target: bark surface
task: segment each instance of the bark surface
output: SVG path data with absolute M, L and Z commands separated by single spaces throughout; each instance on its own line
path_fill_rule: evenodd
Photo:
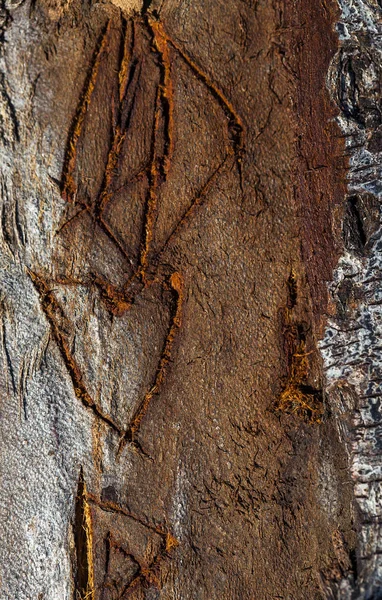
M 348 190 L 343 226 L 343 253 L 336 269 L 331 287 L 331 317 L 321 345 L 327 384 L 327 397 L 341 437 L 348 450 L 351 476 L 354 483 L 355 509 L 358 533 L 357 556 L 357 572 L 341 585 L 340 598 L 378 599 L 382 597 L 381 524 L 382 511 L 381 496 L 381 420 L 382 370 L 380 349 L 381 325 L 381 216 L 380 212 L 382 189 L 381 185 L 382 119 L 381 115 L 382 13 L 380 2 L 358 0 L 352 3 L 340 2 L 341 13 L 337 28 L 340 39 L 340 47 L 329 72 L 328 85 L 340 111 L 338 121 L 346 141 L 346 151 L 349 156 Z
M 333 399 L 327 403 L 318 341 L 324 333 L 328 307 L 327 284 L 343 248 L 342 233 L 347 162 L 344 137 L 334 119 L 338 112 L 327 88 L 327 73 L 334 56 L 342 56 L 340 89 L 335 75 L 328 86 L 340 91 L 339 107 L 351 123 L 359 113 L 352 63 L 338 46 L 338 8 L 334 0 L 143 1 L 92 2 L 40 0 L 3 0 L 1 16 L 0 95 L 1 212 L 0 217 L 1 391 L 0 598 L 21 600 L 288 599 L 298 600 L 350 595 L 355 584 L 356 514 L 343 417 Z M 371 195 L 349 198 L 348 211 L 353 224 L 361 220 L 359 202 L 375 211 Z M 368 228 L 355 241 L 365 247 Z M 343 91 L 353 81 L 353 95 Z

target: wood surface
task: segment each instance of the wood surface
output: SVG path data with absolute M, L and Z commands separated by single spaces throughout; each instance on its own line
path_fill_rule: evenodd
M 23 600 L 252 600 L 375 599 L 379 597 L 379 389 L 370 388 L 370 376 L 380 377 L 377 364 L 365 372 L 365 353 L 374 360 L 381 348 L 375 332 L 380 292 L 378 288 L 380 107 L 380 8 L 377 1 L 291 0 L 189 0 L 90 2 L 75 0 L 3 0 L 0 16 L 0 300 L 1 306 L 0 437 L 1 495 L 0 598 Z

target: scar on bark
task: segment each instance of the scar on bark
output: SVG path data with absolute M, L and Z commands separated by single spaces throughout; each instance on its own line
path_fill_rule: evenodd
M 161 548 L 157 555 L 153 559 L 150 563 L 141 565 L 139 563 L 139 570 L 136 576 L 129 582 L 125 586 L 120 598 L 127 598 L 133 590 L 140 586 L 152 586 L 158 589 L 162 588 L 161 587 L 160 571 L 161 563 L 169 556 L 171 549 L 177 546 L 178 542 L 173 538 L 169 546 L 168 541 L 162 541 Z
M 118 75 L 119 83 L 119 100 L 117 120 L 109 149 L 101 190 L 95 202 L 94 217 L 99 226 L 119 250 L 127 261 L 130 262 L 130 258 L 123 245 L 117 238 L 112 230 L 105 220 L 103 216 L 104 211 L 114 195 L 114 188 L 113 184 L 118 167 L 125 138 L 129 127 L 131 116 L 134 106 L 141 68 L 141 63 L 133 60 L 135 33 L 134 25 L 132 24 L 131 44 L 128 44 L 128 22 L 123 19 L 122 22 L 121 43 L 122 49 Z
M 94 218 L 92 211 L 92 207 L 88 204 L 83 201 L 77 203 L 79 210 L 62 224 L 56 231 L 56 235 L 60 234 L 66 227 L 75 221 L 79 216 L 85 212 L 88 212 L 91 218 Z M 122 185 L 115 189 L 113 193 L 119 192 L 133 183 L 144 177 L 148 174 L 150 166 L 148 162 L 140 166 L 126 182 Z M 114 234 L 113 243 L 116 243 L 116 238 Z M 127 251 L 123 250 L 124 254 Z
M 160 120 L 160 88 L 158 85 L 156 100 L 153 130 L 152 134 L 150 167 L 148 173 L 149 186 L 147 192 L 147 197 L 142 232 L 140 253 L 138 265 L 129 280 L 120 288 L 115 287 L 100 277 L 96 277 L 94 282 L 101 292 L 101 296 L 108 310 L 115 316 L 119 316 L 123 315 L 125 311 L 130 309 L 136 297 L 148 283 L 146 276 L 146 272 L 149 265 L 149 258 L 151 246 L 154 235 L 154 227 L 157 215 L 158 205 L 157 191 L 159 184 L 158 160 L 156 154 L 156 143 Z
M 208 193 L 215 182 L 218 178 L 228 167 L 229 163 L 232 158 L 232 152 L 229 152 L 218 166 L 202 188 L 198 195 L 194 199 L 189 207 L 182 216 L 171 232 L 159 253 L 160 259 L 167 249 L 171 244 L 174 238 L 179 234 L 181 230 L 185 228 L 191 220 L 198 208 L 200 208 L 204 203 Z
M 143 419 L 153 398 L 158 395 L 166 377 L 168 366 L 171 360 L 172 349 L 178 332 L 181 326 L 181 319 L 184 296 L 184 283 L 180 273 L 174 272 L 169 281 L 174 298 L 174 308 L 171 315 L 169 328 L 156 372 L 154 383 L 145 395 L 135 412 L 126 431 L 122 431 L 109 415 L 105 414 L 90 396 L 83 381 L 81 372 L 70 350 L 66 335 L 62 332 L 58 322 L 58 315 L 64 319 L 62 310 L 47 282 L 41 277 L 30 271 L 29 275 L 40 297 L 40 303 L 44 313 L 50 325 L 53 337 L 57 344 L 72 382 L 76 396 L 84 406 L 92 410 L 95 415 L 120 435 L 121 439 L 117 455 L 121 453 L 126 443 L 135 443 L 135 437 L 138 432 Z M 64 283 L 68 285 L 78 285 L 78 282 L 69 282 L 63 278 Z
M 74 532 L 76 551 L 77 568 L 76 587 L 76 600 L 95 600 L 94 570 L 93 555 L 93 529 L 86 485 L 81 467 L 78 486 L 75 509 L 75 521 Z
M 86 114 L 88 110 L 95 87 L 102 56 L 107 45 L 111 22 L 109 19 L 100 37 L 94 56 L 91 68 L 85 83 L 84 89 L 78 105 L 76 113 L 71 126 L 67 143 L 64 161 L 64 164 L 61 181 L 61 189 L 62 197 L 71 203 L 75 198 L 77 187 L 73 176 L 76 164 L 78 142 L 81 134 Z
M 199 192 L 192 201 L 189 207 L 182 216 L 169 235 L 162 247 L 158 252 L 156 258 L 156 266 L 150 276 L 146 278 L 145 283 L 139 282 L 139 277 L 135 273 L 122 288 L 118 288 L 100 277 L 94 278 L 94 283 L 100 291 L 102 300 L 110 313 L 116 316 L 122 316 L 125 311 L 129 310 L 134 302 L 137 295 L 151 283 L 157 279 L 160 268 L 160 262 L 163 255 L 179 233 L 189 224 L 198 209 L 203 205 L 207 198 L 209 192 L 218 178 L 224 171 L 228 169 L 233 156 L 232 151 L 230 151 L 208 179 Z M 148 264 L 147 271 L 150 271 L 152 265 Z
M 58 322 L 58 318 L 64 319 L 63 312 L 53 292 L 43 278 L 32 272 L 28 271 L 31 280 L 40 297 L 40 305 L 50 325 L 52 335 L 58 347 L 72 382 L 75 394 L 85 407 L 90 409 L 96 417 L 100 419 L 120 435 L 123 433 L 118 426 L 109 415 L 105 414 L 90 396 L 83 381 L 81 372 L 70 350 L 68 339 L 61 329 Z
M 105 570 L 103 582 L 103 590 L 112 590 L 116 588 L 110 580 L 112 576 L 110 572 L 110 564 L 111 554 L 113 550 L 123 555 L 125 559 L 133 563 L 134 569 L 133 573 L 130 577 L 130 579 L 125 585 L 122 594 L 119 594 L 117 600 L 122 599 L 124 596 L 125 589 L 136 576 L 140 569 L 140 564 L 133 554 L 127 551 L 124 547 L 120 546 L 114 538 L 111 532 L 109 531 L 105 539 L 106 552 L 105 565 Z
M 144 227 L 144 238 L 141 248 L 140 264 L 137 271 L 131 279 L 132 283 L 138 278 L 145 287 L 148 282 L 147 275 L 150 265 L 149 257 L 152 241 L 154 237 L 154 229 L 158 206 L 157 191 L 159 187 L 161 173 L 165 181 L 169 170 L 173 149 L 173 88 L 171 72 L 171 60 L 169 49 L 169 43 L 207 88 L 223 109 L 225 113 L 229 118 L 229 129 L 233 143 L 233 151 L 236 158 L 240 163 L 244 148 L 244 127 L 240 117 L 232 105 L 223 93 L 183 50 L 168 35 L 160 22 L 148 17 L 147 24 L 152 33 L 154 46 L 161 58 L 161 81 L 157 94 L 152 143 L 152 164 L 150 172 L 148 196 Z M 202 204 L 204 197 L 212 183 L 222 170 L 222 164 L 214 172 L 207 182 L 205 188 L 195 199 L 165 243 L 165 248 L 173 236 L 189 219 L 198 205 Z M 166 141 L 163 156 L 157 161 L 156 154 L 156 137 L 159 125 L 160 109 L 161 106 L 165 119 L 165 129 Z M 239 168 L 240 180 L 241 178 L 241 168 Z M 228 154 L 232 153 L 228 148 Z
M 149 183 L 145 211 L 140 254 L 138 267 L 127 285 L 134 284 L 138 281 L 144 286 L 148 283 L 146 275 L 150 262 L 150 255 L 158 209 L 158 191 L 161 185 L 166 179 L 169 171 L 173 149 L 173 88 L 171 70 L 171 60 L 167 41 L 161 34 L 161 30 L 151 24 L 149 18 L 146 23 L 153 39 L 152 44 L 153 49 L 158 55 L 161 75 L 156 96 L 151 146 L 151 162 L 148 174 Z M 162 117 L 164 121 L 164 145 L 162 153 L 158 157 L 157 146 L 158 134 Z
M 160 59 L 160 70 L 161 74 L 160 85 L 160 99 L 165 121 L 165 146 L 163 156 L 161 160 L 161 168 L 164 179 L 166 179 L 170 166 L 174 145 L 173 133 L 174 129 L 173 115 L 174 111 L 173 84 L 171 70 L 171 58 L 168 44 L 168 40 L 164 34 L 164 31 L 160 23 L 151 19 L 147 19 L 147 25 L 153 36 L 153 45 Z
M 130 41 L 127 33 L 129 25 L 125 18 L 122 15 L 122 56 L 118 75 L 119 83 L 119 99 L 121 104 L 125 96 L 129 78 L 129 66 L 130 66 L 134 50 L 135 42 L 135 27 L 133 19 L 130 22 L 131 30 Z
M 173 536 L 168 532 L 166 528 L 160 525 L 154 524 L 147 521 L 146 520 L 116 503 L 108 500 L 106 501 L 98 499 L 95 495 L 90 492 L 87 492 L 87 497 L 88 501 L 94 504 L 106 512 L 110 512 L 120 514 L 129 518 L 143 526 L 149 530 L 167 539 L 168 535 L 170 540 L 174 540 Z
M 207 88 L 223 109 L 229 120 L 228 129 L 233 146 L 227 145 L 227 154 L 222 162 L 214 171 L 170 234 L 159 254 L 159 259 L 176 235 L 189 221 L 198 207 L 202 205 L 210 188 L 229 163 L 229 158 L 235 156 L 236 160 L 240 159 L 244 148 L 244 128 L 240 117 L 223 93 L 210 79 L 166 33 L 159 22 L 148 18 L 146 24 L 152 35 L 152 45 L 160 60 L 161 79 L 157 91 L 151 149 L 151 164 L 148 177 L 149 181 L 139 264 L 129 281 L 119 289 L 97 276 L 93 277 L 93 283 L 101 290 L 101 297 L 111 313 L 119 316 L 129 309 L 137 296 L 142 290 L 156 279 L 158 269 L 154 269 L 153 277 L 149 279 L 148 272 L 152 266 L 150 256 L 158 207 L 158 189 L 168 175 L 173 149 L 173 90 L 169 44 L 173 47 L 196 76 Z M 114 135 L 109 152 L 101 191 L 96 203 L 95 218 L 106 234 L 127 258 L 127 254 L 102 216 L 105 207 L 113 195 L 112 184 L 126 132 L 122 127 L 122 106 L 129 88 L 128 63 L 133 54 L 134 46 L 135 26 L 132 22 L 132 42 L 129 51 L 127 44 L 127 24 L 125 20 L 123 30 L 123 49 L 119 72 L 119 113 Z M 133 442 L 153 397 L 158 394 L 165 377 L 175 335 L 180 326 L 180 316 L 183 294 L 180 275 L 174 273 L 170 281 L 173 292 L 177 294 L 177 306 L 152 388 L 147 393 L 137 409 L 120 445 L 120 451 L 126 442 Z M 52 328 L 73 380 L 75 387 L 83 402 L 98 414 L 99 410 L 94 404 L 82 384 L 82 379 L 67 346 L 67 342 L 53 322 Z M 161 154 L 157 154 L 157 139 L 161 118 L 164 118 L 164 146 Z M 82 122 L 85 117 L 82 101 L 79 110 Z M 102 414 L 101 418 L 110 424 L 110 418 Z M 86 205 L 82 210 L 91 210 Z M 72 219 L 80 215 L 79 211 Z
M 90 207 L 82 202 L 81 202 L 79 210 L 62 224 L 56 231 L 56 234 L 60 234 L 63 230 L 75 220 L 82 214 L 87 211 L 89 212 L 90 211 Z
M 286 308 L 282 311 L 282 334 L 284 342 L 284 349 L 287 366 L 287 376 L 281 392 L 275 404 L 276 411 L 292 414 L 296 414 L 304 420 L 310 423 L 321 423 L 323 412 L 323 406 L 322 391 L 311 386 L 307 382 L 310 368 L 309 357 L 312 353 L 307 351 L 307 347 L 305 331 L 303 324 L 296 322 L 293 317 L 293 310 L 296 305 L 298 296 L 297 279 L 296 273 L 292 270 L 287 282 L 288 295 Z
M 86 205 L 60 227 L 59 232 L 86 210 L 129 263 L 130 258 L 125 249 L 103 217 L 104 210 L 114 194 L 113 184 L 123 145 L 129 125 L 132 111 L 134 106 L 136 92 L 140 74 L 141 64 L 132 60 L 134 49 L 135 31 L 134 22 L 131 20 L 131 44 L 128 39 L 128 22 L 122 17 L 121 45 L 122 49 L 118 75 L 119 87 L 119 100 L 117 110 L 117 119 L 108 153 L 101 189 L 96 200 L 94 210 L 90 206 Z M 83 97 L 79 104 L 78 112 L 81 117 L 81 127 L 85 116 Z M 96 81 L 94 77 L 94 84 L 90 91 L 93 91 Z M 75 186 L 72 175 L 72 187 Z M 88 89 L 85 98 L 89 96 Z M 78 126 L 73 129 L 78 130 Z
M 149 584 L 160 588 L 160 581 L 157 573 L 161 562 L 165 559 L 169 557 L 171 552 L 179 545 L 178 541 L 166 527 L 151 523 L 119 505 L 110 501 L 101 501 L 91 493 L 87 493 L 87 502 L 92 503 L 104 511 L 122 515 L 138 523 L 147 529 L 160 536 L 162 540 L 160 548 L 157 554 L 149 564 L 141 564 L 134 555 L 130 555 L 139 567 L 138 571 L 124 587 L 123 591 L 119 598 L 125 598 L 125 594 L 142 584 Z M 109 544 L 113 542 L 109 532 L 108 540 Z
M 120 454 L 127 443 L 134 443 L 142 422 L 154 397 L 158 395 L 165 381 L 169 364 L 171 359 L 174 343 L 182 323 L 182 313 L 184 298 L 184 282 L 182 277 L 179 273 L 175 272 L 170 277 L 170 284 L 174 299 L 174 305 L 168 331 L 160 358 L 158 364 L 153 384 L 147 392 L 134 413 L 126 430 L 121 440 L 117 455 L 121 455 Z
M 103 212 L 114 194 L 113 185 L 114 178 L 119 162 L 124 141 L 129 127 L 131 115 L 134 105 L 141 69 L 141 62 L 134 58 L 135 29 L 132 23 L 131 43 L 128 45 L 128 22 L 122 19 L 121 45 L 122 47 L 118 74 L 119 86 L 119 100 L 116 121 L 111 143 L 109 148 L 103 180 L 100 192 L 95 203 L 95 218 L 102 221 Z
M 198 79 L 200 79 L 222 108 L 229 119 L 229 132 L 233 147 L 227 146 L 227 157 L 233 153 L 237 161 L 241 159 L 244 148 L 244 128 L 241 118 L 225 95 L 165 31 L 161 23 L 147 16 L 145 23 L 152 36 L 152 47 L 159 57 L 161 76 L 157 92 L 151 150 L 151 165 L 148 172 L 149 185 L 144 220 L 140 255 L 138 267 L 122 289 L 117 289 L 97 277 L 95 283 L 99 288 L 106 305 L 112 314 L 119 315 L 129 309 L 135 298 L 150 282 L 147 274 L 151 267 L 150 256 L 158 207 L 158 189 L 166 179 L 169 170 L 173 148 L 173 115 L 174 105 L 169 44 L 176 51 Z M 125 249 L 103 217 L 104 208 L 111 199 L 113 194 L 112 184 L 114 172 L 117 166 L 126 132 L 121 126 L 122 105 L 132 80 L 131 76 L 132 66 L 127 64 L 132 62 L 135 39 L 135 21 L 131 20 L 131 40 L 129 48 L 127 31 L 128 23 L 123 19 L 121 39 L 122 55 L 118 76 L 119 80 L 119 117 L 109 152 L 101 191 L 96 202 L 95 219 L 104 232 L 129 262 L 132 262 Z M 197 207 L 202 204 L 209 189 L 223 169 L 220 164 L 210 177 L 204 187 L 171 233 L 160 254 L 167 248 L 170 242 L 191 217 Z M 157 137 L 162 114 L 164 119 L 164 133 L 165 139 L 162 155 L 157 154 Z M 90 208 L 85 206 L 59 229 L 61 230 L 86 210 L 91 213 Z M 78 111 L 84 120 L 83 102 L 80 102 Z
M 138 279 L 144 286 L 147 282 L 146 273 L 149 263 L 149 257 L 152 243 L 154 236 L 154 229 L 157 216 L 158 206 L 158 188 L 160 184 L 160 177 L 158 167 L 158 161 L 156 151 L 157 136 L 160 123 L 160 86 L 158 86 L 156 98 L 155 115 L 152 135 L 151 152 L 151 164 L 149 174 L 149 183 L 144 218 L 140 256 L 138 267 L 131 280 Z
M 172 76 L 171 71 L 171 60 L 167 40 L 162 34 L 162 30 L 153 20 L 147 19 L 145 24 L 152 35 L 152 47 L 159 57 L 160 73 L 160 82 L 157 89 L 151 147 L 151 166 L 149 172 L 149 184 L 144 221 L 140 256 L 138 268 L 132 278 L 133 281 L 137 279 L 145 286 L 148 284 L 147 273 L 150 263 L 150 255 L 158 209 L 158 191 L 162 183 L 166 181 L 170 167 L 173 150 L 173 112 L 174 108 Z M 157 140 L 162 114 L 164 121 L 164 147 L 161 155 L 157 156 Z
M 145 283 L 140 282 L 137 272 L 121 287 L 116 286 L 99 276 L 94 276 L 88 281 L 78 281 L 77 284 L 86 286 L 93 285 L 99 289 L 101 295 L 101 299 L 108 311 L 115 316 L 122 316 L 126 311 L 130 309 L 135 300 L 136 296 L 151 283 L 156 280 L 160 269 L 160 260 L 177 235 L 187 226 L 192 219 L 198 208 L 202 206 L 206 200 L 209 192 L 220 175 L 229 168 L 233 156 L 231 150 L 216 168 L 198 193 L 192 201 L 189 207 L 182 216 L 169 235 L 162 247 L 157 254 L 156 261 L 157 265 L 152 274 L 150 279 L 146 278 Z M 61 279 L 58 283 L 65 285 L 73 285 L 76 283 L 66 279 Z M 147 270 L 150 270 L 151 266 L 149 263 Z M 72 218 L 76 218 L 78 213 Z
M 117 595 L 117 600 L 126 600 L 134 590 L 141 586 L 145 588 L 152 586 L 158 589 L 161 589 L 160 570 L 161 564 L 165 558 L 169 558 L 170 554 L 162 540 L 160 552 L 150 561 L 142 564 L 135 556 L 116 543 L 110 533 L 106 539 L 106 550 L 107 554 L 103 587 L 104 590 L 114 587 L 107 582 L 110 575 L 108 571 L 109 563 L 108 557 L 113 549 L 123 554 L 125 558 L 133 563 L 135 568 L 133 573 L 125 583 L 123 587 L 122 592 Z
M 204 85 L 218 102 L 229 119 L 229 129 L 234 148 L 235 155 L 241 160 L 245 147 L 245 131 L 243 122 L 240 116 L 237 112 L 232 104 L 222 91 L 200 67 L 188 55 L 181 47 L 178 43 L 173 40 L 165 31 L 161 23 L 155 19 L 150 19 L 150 25 L 153 30 L 158 32 L 157 34 L 160 39 L 165 41 L 172 46 L 183 60 L 191 69 L 195 75 Z

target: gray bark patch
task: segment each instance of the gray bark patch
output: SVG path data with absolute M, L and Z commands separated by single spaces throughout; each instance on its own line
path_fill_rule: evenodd
M 381 527 L 382 519 L 382 417 L 381 408 L 382 386 L 382 235 L 380 203 L 382 198 L 381 126 L 382 122 L 381 101 L 382 30 L 380 5 L 374 0 L 347 2 L 340 0 L 341 18 L 337 26 L 340 42 L 340 48 L 330 70 L 328 84 L 340 111 L 338 121 L 345 137 L 350 165 L 348 177 L 349 196 L 343 226 L 345 251 L 338 264 L 330 289 L 334 315 L 329 321 L 321 347 L 327 382 L 327 397 L 331 408 L 336 415 L 342 438 L 347 445 L 350 458 L 355 500 L 359 522 L 358 572 L 356 597 L 364 599 L 379 598 L 382 581 Z M 354 598 L 351 581 L 343 583 L 339 598 Z

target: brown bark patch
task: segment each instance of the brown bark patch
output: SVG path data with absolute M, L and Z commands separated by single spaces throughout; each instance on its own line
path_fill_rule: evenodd
M 296 95 L 296 177 L 294 192 L 301 221 L 301 247 L 312 298 L 314 319 L 319 327 L 323 326 L 327 309 L 327 286 L 341 251 L 342 243 L 340 235 L 346 185 L 345 179 L 347 166 L 345 155 L 345 141 L 335 120 L 338 111 L 331 99 L 326 84 L 326 78 L 330 63 L 338 48 L 338 36 L 334 28 L 339 14 L 336 2 L 299 0 L 299 2 L 285 2 L 287 50 L 287 56 L 294 74 Z

